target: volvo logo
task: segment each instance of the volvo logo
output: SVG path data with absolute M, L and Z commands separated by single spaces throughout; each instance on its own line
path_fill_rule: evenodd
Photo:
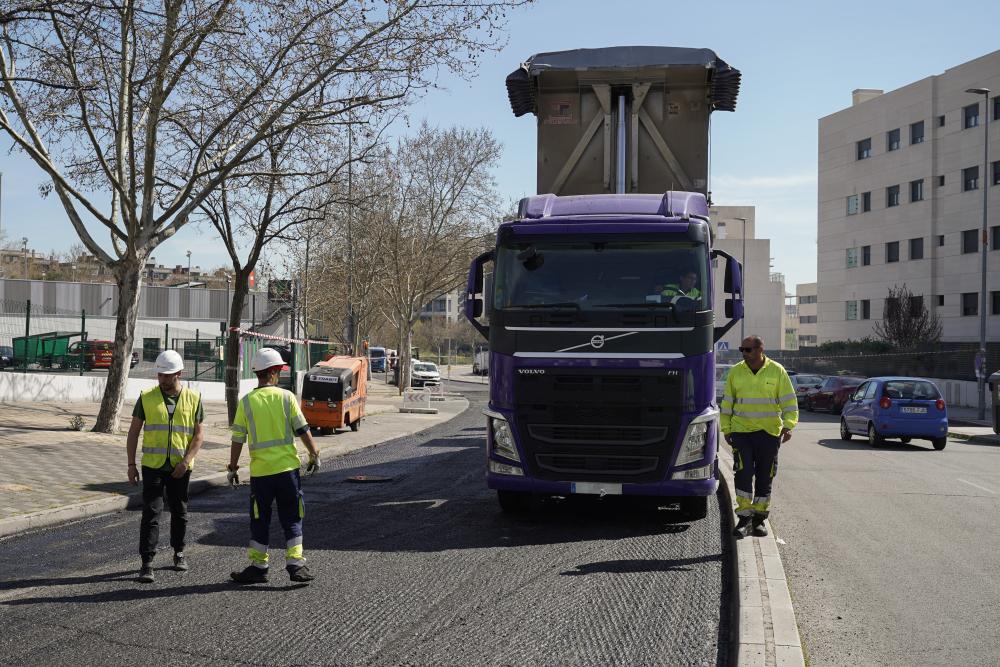
M 544 374 L 546 370 L 542 369 L 527 369 L 523 368 L 518 370 L 518 374 Z
M 595 349 L 599 349 L 603 347 L 605 343 L 605 335 L 594 335 L 590 341 L 590 345 Z

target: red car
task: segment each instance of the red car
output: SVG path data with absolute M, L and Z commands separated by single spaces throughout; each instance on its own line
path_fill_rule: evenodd
M 865 378 L 849 376 L 830 376 L 825 379 L 821 386 L 806 398 L 806 409 L 810 411 L 825 410 L 835 414 L 839 414 L 855 390 L 864 382 Z

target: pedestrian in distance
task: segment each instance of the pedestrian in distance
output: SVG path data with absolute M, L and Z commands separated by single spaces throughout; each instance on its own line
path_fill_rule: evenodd
M 140 479 L 136 459 L 140 430 L 142 434 L 141 476 L 143 505 L 140 533 L 141 567 L 138 580 L 144 583 L 154 582 L 152 565 L 159 539 L 159 522 L 165 499 L 170 510 L 170 544 L 174 551 L 174 569 L 187 572 L 189 566 L 184 553 L 187 521 L 188 487 L 195 458 L 202 445 L 204 413 L 200 393 L 192 389 L 181 387 L 180 378 L 184 365 L 180 354 L 173 350 L 167 350 L 159 354 L 155 362 L 158 386 L 142 392 L 135 405 L 127 439 L 128 480 L 131 485 L 138 485 Z
M 767 536 L 765 521 L 769 514 L 772 484 L 778 468 L 778 452 L 781 444 L 788 441 L 798 420 L 798 408 L 795 390 L 785 369 L 764 354 L 764 345 L 760 336 L 752 335 L 744 339 L 739 349 L 744 359 L 729 370 L 721 405 L 720 426 L 726 441 L 733 449 L 737 523 L 733 534 L 742 539 L 751 531 L 757 537 Z
M 230 574 L 233 580 L 241 584 L 264 583 L 268 581 L 269 565 L 268 549 L 272 504 L 276 503 L 279 520 L 284 532 L 286 569 L 292 582 L 307 582 L 315 578 L 307 566 L 303 551 L 303 522 L 305 509 L 300 480 L 300 463 L 294 436 L 300 436 L 309 453 L 306 474 L 314 474 L 321 466 L 319 452 L 312 438 L 308 424 L 293 393 L 276 386 L 284 363 L 279 353 L 271 348 L 263 348 L 254 355 L 252 367 L 258 378 L 258 386 L 240 400 L 231 430 L 231 460 L 228 466 L 228 481 L 234 487 L 239 484 L 238 465 L 244 442 L 248 445 L 250 456 L 250 541 L 248 551 L 250 563 L 244 570 Z

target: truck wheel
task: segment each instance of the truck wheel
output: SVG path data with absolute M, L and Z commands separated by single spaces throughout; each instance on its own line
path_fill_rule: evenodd
M 703 519 L 707 516 L 708 510 L 708 497 L 690 497 L 686 498 L 681 498 L 679 502 L 680 511 L 688 521 L 693 521 Z
M 497 490 L 497 495 L 499 503 L 503 512 L 507 514 L 518 515 L 523 515 L 529 513 L 532 507 L 533 501 L 532 494 L 528 492 L 524 492 L 504 490 Z
M 939 450 L 939 451 L 944 449 L 947 443 L 947 437 L 941 437 L 932 439 L 932 443 L 935 450 Z
M 335 434 L 335 428 L 331 427 L 321 427 L 320 430 L 321 435 L 327 436 Z
M 357 432 L 359 430 L 360 426 L 361 418 L 359 418 L 354 421 L 350 423 L 350 427 L 351 431 Z

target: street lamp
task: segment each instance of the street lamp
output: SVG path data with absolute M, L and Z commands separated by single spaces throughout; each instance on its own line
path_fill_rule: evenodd
M 26 237 L 22 237 L 22 247 L 24 263 L 24 279 L 27 280 L 29 279 L 28 270 L 28 265 L 27 244 L 28 240 Z
M 743 217 L 734 218 L 742 222 L 742 235 L 741 276 L 742 280 L 741 293 L 744 304 L 744 315 L 740 321 L 740 345 L 745 338 L 746 307 L 747 293 L 747 275 L 748 271 L 747 266 L 746 241 L 747 236 L 746 231 L 747 218 Z
M 192 253 L 189 249 L 186 253 L 187 259 L 188 260 L 187 275 L 188 280 L 187 283 L 187 289 L 190 290 L 191 286 L 191 257 Z
M 987 315 L 987 285 L 988 225 L 987 220 L 989 180 L 989 136 L 988 132 L 989 124 L 989 96 L 990 90 L 986 88 L 970 88 L 965 91 L 970 94 L 982 95 L 984 99 L 984 168 L 981 181 L 983 192 L 982 218 L 981 255 L 981 289 L 979 303 L 980 327 L 980 354 L 983 360 L 983 367 L 978 373 L 978 420 L 983 421 L 986 415 L 985 396 Z

